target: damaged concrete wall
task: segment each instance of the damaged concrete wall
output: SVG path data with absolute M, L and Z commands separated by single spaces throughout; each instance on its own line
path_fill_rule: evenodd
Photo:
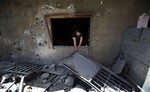
M 131 27 L 136 27 L 136 23 L 139 15 L 149 9 L 149 0 L 119 0 L 121 1 L 115 0 L 116 1 L 108 0 L 70 0 L 23 0 L 25 1 L 19 0 L 1 0 L 0 5 L 0 60 L 4 60 L 23 61 L 30 61 L 34 62 L 43 63 L 54 62 L 69 54 L 73 52 L 73 47 L 69 47 L 67 46 L 63 47 L 59 46 L 54 48 L 56 49 L 49 48 L 50 40 L 43 16 L 44 14 L 61 13 L 71 13 L 76 12 L 74 13 L 88 12 L 86 13 L 92 12 L 91 28 L 90 39 L 90 48 L 82 47 L 81 51 L 82 50 L 101 63 L 106 66 L 111 64 L 112 59 L 120 53 L 120 47 L 122 39 L 122 35 L 125 29 Z M 67 10 L 68 5 L 74 5 L 73 9 Z M 44 11 L 41 9 L 45 9 Z
M 150 28 L 141 29 L 137 29 L 131 28 L 133 29 L 128 29 L 124 37 L 123 46 L 123 47 L 125 54 L 125 59 L 130 62 L 131 62 L 131 64 L 128 74 L 132 79 L 133 80 L 139 85 L 142 86 L 145 80 L 146 80 L 146 76 L 150 76 L 146 74 L 148 73 L 150 66 L 150 56 L 149 58 L 150 52 Z M 148 79 L 147 79 L 148 81 L 150 80 Z

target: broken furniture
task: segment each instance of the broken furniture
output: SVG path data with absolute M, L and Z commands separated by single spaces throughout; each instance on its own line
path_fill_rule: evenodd
M 106 68 L 100 64 L 97 63 L 86 55 L 84 53 L 80 52 L 74 52 L 74 53 L 67 57 L 61 60 L 61 62 L 65 67 L 71 71 L 79 78 L 93 88 L 97 91 L 100 92 L 135 92 L 134 89 L 134 87 L 128 82 L 111 71 Z

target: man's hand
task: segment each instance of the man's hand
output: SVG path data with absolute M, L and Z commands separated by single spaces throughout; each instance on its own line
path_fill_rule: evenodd
M 74 50 L 77 51 L 78 50 L 75 46 Z
M 81 46 L 80 45 L 76 48 L 79 49 Z

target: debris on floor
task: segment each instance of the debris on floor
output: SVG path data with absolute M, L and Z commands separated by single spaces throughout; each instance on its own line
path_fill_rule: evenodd
M 88 57 L 88 56 L 81 52 L 76 52 L 71 55 L 61 60 L 62 64 L 71 71 L 79 78 L 90 86 L 95 89 L 99 92 L 135 92 L 134 89 L 134 87 L 128 82 L 111 71 L 106 68 L 100 64 L 98 64 L 93 60 Z
M 131 92 L 135 91 L 131 84 L 126 81 L 115 74 L 106 68 L 99 64 L 98 64 L 91 59 L 87 56 L 80 52 L 75 52 L 69 56 L 59 61 L 61 62 L 57 64 L 43 65 L 28 63 L 18 63 L 8 64 L 2 68 L 1 67 L 0 76 L 0 81 L 1 79 L 0 88 L 0 92 Z M 0 65 L 5 65 L 5 63 L 0 61 Z M 1 72 L 1 71 L 5 71 L 6 72 Z
M 60 64 L 42 65 L 27 63 L 18 63 L 11 65 L 4 67 L 3 68 L 1 71 L 5 71 L 5 73 L 3 72 L 0 73 L 1 79 L 0 77 L 1 82 L 0 87 L 0 92 L 71 92 L 69 91 L 73 92 L 74 89 L 76 89 L 75 85 L 79 85 L 80 84 L 74 81 L 78 80 L 80 80 L 79 79 L 75 77 L 73 73 L 66 68 Z M 5 64 L 7 63 L 1 62 L 0 63 L 1 66 L 1 63 Z

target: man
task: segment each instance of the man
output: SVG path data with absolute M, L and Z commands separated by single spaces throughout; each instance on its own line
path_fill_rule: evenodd
M 74 45 L 74 49 L 75 51 L 79 49 L 82 43 L 83 39 L 83 37 L 80 31 L 78 30 L 72 34 L 73 43 Z

